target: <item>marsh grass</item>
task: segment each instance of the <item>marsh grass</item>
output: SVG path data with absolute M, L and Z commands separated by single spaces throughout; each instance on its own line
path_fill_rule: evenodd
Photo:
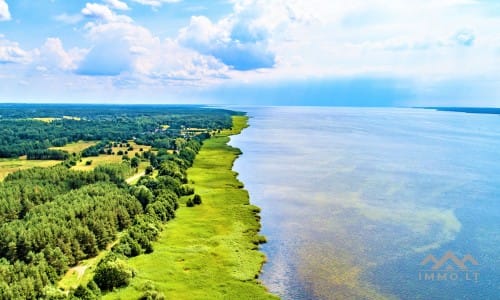
M 189 209 L 184 205 L 188 198 L 183 198 L 175 219 L 167 223 L 158 241 L 154 243 L 154 253 L 143 255 L 128 260 L 129 265 L 138 271 L 136 276 L 129 287 L 105 295 L 103 299 L 138 299 L 144 292 L 145 286 L 153 284 L 158 291 L 164 293 L 167 299 L 278 299 L 266 291 L 257 278 L 266 257 L 258 250 L 258 244 L 264 240 L 259 236 L 258 208 L 249 204 L 249 197 L 247 191 L 242 189 L 242 183 L 237 180 L 236 173 L 232 171 L 233 162 L 241 152 L 237 149 L 227 145 L 230 135 L 239 133 L 247 125 L 247 117 L 239 116 L 233 118 L 233 129 L 221 132 L 205 142 L 193 165 L 188 171 L 188 177 L 196 191 L 203 199 L 203 204 Z

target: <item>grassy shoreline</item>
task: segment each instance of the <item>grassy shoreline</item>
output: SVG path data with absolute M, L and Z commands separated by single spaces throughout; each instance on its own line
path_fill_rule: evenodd
M 258 244 L 264 238 L 259 235 L 260 224 L 258 213 L 261 209 L 250 204 L 248 192 L 242 188 L 243 184 L 236 179 L 237 173 L 232 170 L 233 163 L 241 153 L 239 149 L 227 145 L 230 135 L 239 134 L 247 125 L 248 117 L 237 116 L 233 118 L 233 129 L 222 131 L 205 142 L 193 165 L 188 171 L 188 177 L 198 195 L 202 195 L 203 205 L 192 208 L 185 207 L 186 198 L 182 200 L 176 218 L 168 223 L 154 246 L 155 251 L 151 254 L 139 256 L 128 260 L 129 265 L 136 269 L 137 275 L 128 287 L 105 295 L 103 299 L 137 299 L 143 294 L 144 290 L 151 287 L 164 294 L 166 299 L 278 299 L 273 295 L 269 294 L 266 289 L 257 279 L 265 259 L 264 254 L 258 250 Z

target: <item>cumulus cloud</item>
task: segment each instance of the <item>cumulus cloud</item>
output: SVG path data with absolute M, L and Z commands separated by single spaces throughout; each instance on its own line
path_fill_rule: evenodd
M 116 82 L 123 86 L 128 84 L 147 83 L 165 83 L 177 81 L 177 85 L 182 81 L 197 81 L 201 85 L 205 81 L 215 80 L 226 76 L 229 68 L 213 57 L 201 54 L 193 50 L 187 49 L 179 45 L 176 41 L 169 39 L 163 41 L 146 28 L 131 22 L 121 22 L 116 20 L 114 21 L 87 24 L 87 38 L 93 43 L 93 47 L 81 62 L 76 70 L 77 74 L 91 76 L 108 76 L 121 77 L 121 79 L 117 78 Z
M 6 39 L 0 34 L 0 64 L 27 64 L 31 62 L 33 58 L 33 53 L 26 51 L 21 48 L 17 42 L 13 42 Z
M 40 49 L 38 54 L 39 58 L 37 62 L 38 66 L 37 67 L 41 70 L 47 71 L 48 70 L 54 70 L 71 71 L 76 69 L 77 65 L 83 58 L 86 54 L 88 50 L 84 49 L 74 48 L 68 51 L 64 49 L 62 41 L 58 38 L 48 38 L 45 43 Z
M 118 10 L 129 10 L 128 4 L 124 2 L 119 0 L 104 0 L 104 2 L 110 6 L 112 8 Z
M 178 38 L 179 42 L 186 47 L 193 49 L 207 55 L 211 55 L 234 69 L 243 71 L 264 68 L 270 68 L 274 66 L 275 62 L 275 54 L 269 50 L 268 44 L 266 38 L 268 33 L 260 28 L 253 28 L 242 20 L 236 19 L 225 19 L 215 24 L 210 21 L 207 17 L 201 16 L 195 16 L 191 18 L 190 25 L 180 30 Z
M 7 2 L 4 0 L 0 0 L 0 21 L 7 21 L 11 20 L 11 16 Z
M 307 2 L 295 0 L 290 1 L 280 0 L 269 1 L 257 0 L 235 0 L 233 12 L 215 23 L 203 16 L 193 16 L 188 26 L 180 30 L 178 39 L 181 44 L 204 54 L 211 55 L 238 71 L 244 71 L 275 68 L 279 60 L 280 53 L 277 45 L 289 39 L 290 30 L 297 26 L 314 21 L 313 14 L 306 8 L 310 6 Z
M 95 19 L 99 21 L 112 22 L 132 22 L 132 19 L 130 17 L 123 15 L 119 15 L 113 12 L 108 6 L 100 4 L 92 3 L 86 3 L 86 7 L 81 10 L 81 12 L 85 17 Z

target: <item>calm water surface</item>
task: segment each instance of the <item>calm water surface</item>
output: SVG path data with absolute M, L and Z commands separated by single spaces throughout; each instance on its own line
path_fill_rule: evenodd
M 269 259 L 260 278 L 270 290 L 287 299 L 500 299 L 500 116 L 458 113 L 410 109 L 270 107 L 266 108 L 241 108 L 251 116 L 250 125 L 241 135 L 232 138 L 231 144 L 241 149 L 244 153 L 236 162 L 234 167 L 250 194 L 252 202 L 262 208 L 263 233 L 269 240 L 262 248 Z M 449 250 L 461 261 L 468 253 L 479 263 L 466 262 L 464 271 L 453 260 L 444 260 L 441 266 L 431 262 L 423 267 L 421 263 L 430 253 L 439 261 Z

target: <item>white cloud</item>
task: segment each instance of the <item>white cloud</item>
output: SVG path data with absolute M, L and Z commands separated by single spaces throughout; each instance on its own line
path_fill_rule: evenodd
M 220 79 L 227 76 L 228 68 L 216 59 L 182 47 L 175 40 L 167 39 L 163 41 L 152 33 L 146 28 L 130 22 L 109 21 L 111 22 L 91 23 L 87 24 L 87 38 L 93 43 L 93 47 L 79 65 L 77 69 L 78 74 L 92 76 L 113 76 L 121 86 L 140 83 L 145 84 L 184 84 L 183 82 L 195 82 L 200 86 L 206 82 Z
M 179 31 L 178 40 L 183 45 L 207 55 L 211 55 L 236 70 L 244 71 L 275 67 L 276 55 L 270 48 L 270 43 L 275 36 L 279 34 L 278 31 L 287 31 L 283 20 L 289 21 L 288 15 L 289 11 L 286 5 L 281 10 L 277 10 L 267 2 L 261 1 L 241 1 L 236 3 L 234 13 L 214 23 L 205 16 L 193 16 L 188 26 L 183 28 Z M 271 16 L 263 15 L 268 11 L 272 11 Z M 269 4 L 265 10 L 265 3 Z
M 108 6 L 94 3 L 86 3 L 86 6 L 80 12 L 86 17 L 95 19 L 99 21 L 112 22 L 132 22 L 132 19 L 130 17 L 123 15 L 118 15 L 111 10 Z
M 4 0 L 0 0 L 0 21 L 7 21 L 11 20 L 11 16 L 7 2 Z
M 440 82 L 473 79 L 486 82 L 499 82 L 500 74 L 500 39 L 496 30 L 500 27 L 500 19 L 491 7 L 500 6 L 492 2 L 467 0 L 419 1 L 387 0 L 258 0 L 230 0 L 234 11 L 218 19 L 200 15 L 191 17 L 179 30 L 177 35 L 167 37 L 165 32 L 171 32 L 176 28 L 167 28 L 178 22 L 151 20 L 152 28 L 161 29 L 161 33 L 140 25 L 123 13 L 137 3 L 154 7 L 180 1 L 150 0 L 105 0 L 88 2 L 78 15 L 63 14 L 54 18 L 65 23 L 76 24 L 85 19 L 83 30 L 75 28 L 75 34 L 86 33 L 80 45 L 88 49 L 64 49 L 62 42 L 69 43 L 65 38 L 48 40 L 39 49 L 25 50 L 16 43 L 0 38 L 0 63 L 6 64 L 0 76 L 6 76 L 7 69 L 26 67 L 46 76 L 52 72 L 74 73 L 71 78 L 76 82 L 107 82 L 100 86 L 106 89 L 114 84 L 122 89 L 127 86 L 138 85 L 173 87 L 184 84 L 199 85 L 227 81 L 237 84 L 244 82 L 273 82 L 301 78 L 346 78 L 373 77 L 394 78 L 418 83 L 418 89 L 439 86 Z M 0 0 L 0 18 L 6 19 L 5 6 L 5 0 Z M 136 10 L 137 16 L 149 10 Z M 91 75 L 107 75 L 96 78 Z M 180 6 L 170 6 L 175 10 Z
M 17 42 L 13 42 L 6 39 L 0 34 L 0 64 L 27 64 L 31 62 L 33 58 L 33 53 L 22 49 Z
M 129 10 L 128 4 L 124 2 L 119 0 L 104 0 L 104 2 L 108 4 L 111 8 L 118 10 Z
M 181 0 L 131 0 L 134 2 L 145 5 L 156 7 L 158 7 L 165 3 L 177 3 L 183 1 Z
M 261 37 L 266 41 L 269 50 L 276 55 L 276 66 L 266 75 L 260 77 L 289 78 L 297 74 L 301 76 L 377 76 L 409 78 L 433 78 L 437 80 L 447 76 L 454 78 L 473 75 L 483 75 L 487 69 L 489 76 L 497 77 L 499 62 L 499 57 L 495 52 L 500 46 L 495 28 L 500 28 L 500 19 L 487 10 L 488 3 L 477 1 L 452 0 L 446 1 L 430 1 L 354 0 L 347 2 L 340 0 L 313 0 L 269 1 L 264 4 L 257 0 L 235 0 L 235 16 L 238 20 L 243 20 L 248 29 L 246 38 Z M 246 74 L 251 77 L 259 77 L 253 74 Z M 249 11 L 245 14 L 239 12 L 243 10 Z
M 84 49 L 73 48 L 67 52 L 64 48 L 62 42 L 59 38 L 48 38 L 44 44 L 39 51 L 39 57 L 37 63 L 37 68 L 44 71 L 53 70 L 71 71 L 76 69 L 78 63 L 81 61 L 88 51 Z

